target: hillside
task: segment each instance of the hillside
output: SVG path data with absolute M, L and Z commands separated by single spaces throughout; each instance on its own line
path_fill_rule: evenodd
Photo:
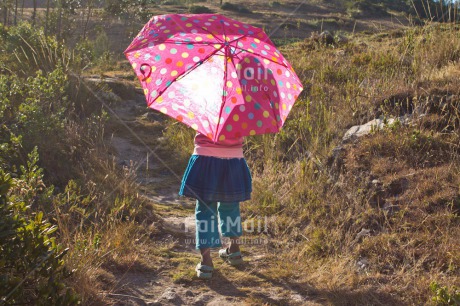
M 1 236 L 0 295 L 4 304 L 111 305 L 460 305 L 460 193 L 460 27 L 453 23 L 440 23 L 406 15 L 390 1 L 380 1 L 375 11 L 363 13 L 363 8 L 348 1 L 251 1 L 229 1 L 239 9 L 223 9 L 218 1 L 194 2 L 170 1 L 148 4 L 143 15 L 127 10 L 118 19 L 98 7 L 85 19 L 85 8 L 77 18 L 63 14 L 60 25 L 50 18 L 49 38 L 28 23 L 0 27 L 0 44 L 5 51 L 0 56 L 0 224 Z M 194 268 L 200 257 L 193 245 L 195 201 L 177 196 L 181 178 L 192 150 L 194 131 L 146 107 L 144 93 L 122 52 L 151 15 L 189 12 L 197 6 L 264 28 L 295 69 L 305 88 L 279 134 L 246 137 L 244 151 L 253 177 L 252 199 L 242 204 L 242 217 L 248 224 L 241 249 L 246 263 L 237 269 L 223 262 L 213 253 L 216 274 L 208 281 L 197 279 Z M 36 23 L 44 26 L 45 9 L 39 7 Z M 22 18 L 29 21 L 33 12 L 26 7 Z M 319 33 L 330 31 L 330 39 Z

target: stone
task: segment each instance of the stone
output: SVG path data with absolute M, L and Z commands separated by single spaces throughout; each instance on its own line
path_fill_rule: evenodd
M 361 239 L 361 238 L 366 236 L 370 236 L 370 230 L 368 229 L 362 228 L 360 232 L 357 234 L 355 239 L 357 240 Z
M 337 35 L 336 38 L 336 42 L 339 44 L 346 44 L 350 41 L 349 40 L 346 36 L 341 35 Z
M 343 137 L 343 142 L 349 141 L 350 140 L 354 138 L 361 137 L 369 134 L 377 130 L 381 130 L 382 129 L 387 125 L 393 124 L 396 120 L 393 118 L 391 118 L 385 121 L 385 120 L 378 118 L 380 119 L 375 119 L 368 122 L 362 125 L 357 125 L 352 127 L 347 131 Z
M 331 45 L 335 44 L 334 38 L 332 34 L 328 31 L 324 31 L 320 34 L 319 35 L 319 40 L 323 43 L 327 45 Z
M 358 270 L 363 270 L 367 268 L 368 268 L 369 264 L 369 260 L 365 257 L 364 257 L 360 259 L 356 262 L 356 263 Z

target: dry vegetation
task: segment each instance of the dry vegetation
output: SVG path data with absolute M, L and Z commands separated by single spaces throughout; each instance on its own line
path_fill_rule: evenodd
M 449 304 L 446 297 L 455 297 L 460 283 L 460 116 L 460 34 L 458 25 L 432 23 L 423 27 L 413 27 L 350 35 L 348 44 L 328 46 L 308 38 L 289 45 L 289 36 L 280 35 L 281 48 L 306 87 L 280 134 L 247 138 L 245 153 L 253 173 L 254 187 L 253 198 L 242 206 L 243 217 L 248 220 L 268 216 L 267 231 L 249 234 L 247 238 L 263 238 L 269 243 L 263 246 L 243 246 L 243 252 L 254 268 L 235 270 L 217 262 L 219 280 L 206 286 L 194 277 L 193 267 L 198 259 L 197 254 L 178 251 L 177 240 L 184 238 L 183 233 L 170 231 L 159 216 L 188 216 L 194 212 L 190 207 L 170 207 L 149 202 L 139 195 L 141 190 L 135 182 L 134 169 L 116 164 L 106 143 L 107 135 L 128 133 L 114 120 L 105 122 L 107 115 L 95 97 L 71 74 L 70 61 L 84 62 L 85 58 L 70 59 L 57 51 L 49 52 L 39 68 L 50 74 L 58 65 L 64 66 L 66 89 L 64 96 L 75 102 L 64 121 L 58 121 L 61 134 L 28 133 L 24 137 L 29 143 L 18 149 L 12 164 L 22 163 L 35 145 L 39 146 L 40 162 L 46 173 L 45 184 L 58 186 L 50 200 L 42 200 L 43 190 L 33 194 L 51 222 L 59 226 L 58 241 L 69 248 L 64 264 L 75 272 L 66 281 L 85 304 L 115 304 L 123 294 L 132 294 L 123 278 L 138 273 L 167 276 L 175 283 L 185 284 L 194 290 L 219 292 L 224 288 L 248 305 L 273 304 L 302 304 L 287 295 L 275 301 L 258 291 L 288 288 L 317 303 L 329 305 L 396 305 Z M 130 125 L 149 146 L 163 145 L 158 154 L 178 174 L 184 167 L 192 147 L 193 131 L 166 119 L 164 126 L 134 120 Z M 325 19 L 338 29 L 370 29 L 372 25 L 360 28 L 350 21 L 350 17 L 334 12 L 334 17 L 322 15 L 328 6 L 320 1 L 298 14 L 321 14 L 316 21 L 312 16 L 292 23 L 287 35 L 307 38 L 311 31 L 323 29 Z M 400 120 L 361 138 L 343 142 L 341 137 L 349 127 L 379 117 L 387 119 L 407 116 L 408 121 Z M 128 91 L 133 89 L 132 72 L 126 62 L 116 63 L 110 58 L 99 62 L 88 74 L 115 75 L 129 80 Z M 261 26 L 271 20 L 262 18 L 270 11 L 273 17 L 281 21 L 295 3 L 282 2 L 281 8 L 261 8 L 258 1 L 245 4 L 253 12 L 247 21 L 261 17 Z M 2 54 L 0 61 L 6 75 L 20 74 L 30 69 L 25 58 L 15 63 Z M 169 10 L 180 12 L 188 10 L 188 6 L 176 5 Z M 16 198 L 29 200 L 16 188 Z M 222 13 L 215 2 L 206 6 Z M 166 6 L 158 6 L 151 11 L 164 11 Z M 106 42 L 107 36 L 98 33 L 99 40 Z M 17 104 L 21 103 L 19 92 L 14 98 Z M 6 63 L 13 65 L 10 71 L 5 72 Z M 298 35 L 306 26 L 308 35 Z M 58 152 L 48 149 L 50 144 L 58 148 Z M 52 58 L 52 54 L 61 54 L 63 58 Z M 91 88 L 98 92 L 108 88 Z
M 429 284 L 434 281 L 450 287 L 459 284 L 460 246 L 457 241 L 460 231 L 459 123 L 460 87 L 458 76 L 460 53 L 459 29 L 453 26 L 433 25 L 422 28 L 412 28 L 400 33 L 399 38 L 356 37 L 349 45 L 336 49 L 307 43 L 286 47 L 284 51 L 309 88 L 291 114 L 285 130 L 277 136 L 249 140 L 249 151 L 254 146 L 263 146 L 266 150 L 249 152 L 256 188 L 253 199 L 245 207 L 245 214 L 276 214 L 269 227 L 274 241 L 271 252 L 281 252 L 280 261 L 293 266 L 288 277 L 308 284 L 320 292 L 332 290 L 331 304 L 423 304 L 431 302 Z M 346 128 L 380 116 L 386 118 L 412 114 L 409 125 L 397 122 L 382 130 L 349 143 L 341 143 L 341 138 Z

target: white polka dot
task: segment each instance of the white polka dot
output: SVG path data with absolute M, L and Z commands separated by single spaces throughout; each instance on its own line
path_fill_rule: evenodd
M 285 93 L 283 92 L 281 92 L 281 98 L 285 98 Z
M 209 121 L 206 121 L 206 120 L 202 122 L 203 127 L 205 128 L 209 127 Z
M 287 69 L 285 73 L 286 77 L 289 77 L 290 75 L 290 73 Z
M 179 105 L 175 103 L 172 104 L 172 108 L 175 112 L 176 111 L 179 109 Z
M 176 92 L 172 91 L 168 93 L 168 97 L 170 98 L 174 98 L 175 97 L 175 93 Z
M 240 105 L 239 108 L 240 111 L 243 112 L 245 111 L 245 106 L 244 105 Z
M 231 75 L 232 78 L 237 78 L 237 73 L 236 72 L 232 72 Z
M 167 71 L 167 69 L 166 68 L 162 68 L 160 71 L 161 74 L 165 74 Z
M 193 57 L 193 59 L 194 62 L 199 62 L 200 60 L 201 59 L 197 56 Z
M 191 104 L 189 99 L 184 99 L 184 106 L 188 108 L 190 105 Z

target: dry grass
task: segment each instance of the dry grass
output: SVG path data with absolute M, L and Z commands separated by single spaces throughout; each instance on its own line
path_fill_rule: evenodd
M 254 233 L 252 237 L 264 237 L 269 243 L 263 246 L 242 246 L 253 267 L 235 271 L 224 265 L 216 264 L 223 279 L 210 286 L 217 291 L 220 286 L 239 285 L 236 293 L 248 306 L 274 302 L 253 289 L 276 287 L 278 298 L 289 289 L 320 303 L 331 305 L 408 305 L 431 304 L 430 282 L 435 281 L 450 288 L 459 283 L 460 251 L 456 239 L 460 234 L 459 211 L 460 207 L 459 110 L 458 54 L 455 46 L 460 46 L 460 38 L 455 31 L 437 25 L 386 36 L 356 35 L 350 43 L 339 48 L 328 47 L 309 41 L 285 46 L 282 50 L 294 67 L 306 87 L 281 133 L 248 138 L 245 152 L 252 170 L 254 187 L 253 199 L 243 204 L 243 219 L 256 219 L 268 215 L 267 233 Z M 147 227 L 148 231 L 129 223 L 117 226 L 113 242 L 103 248 L 108 253 L 112 246 L 120 255 L 107 254 L 103 265 L 97 261 L 90 264 L 94 268 L 79 276 L 83 294 L 89 300 L 101 299 L 96 291 L 119 292 L 114 274 L 162 263 L 172 282 L 185 284 L 201 291 L 195 280 L 192 268 L 198 257 L 175 251 L 175 244 L 164 237 L 185 238 L 176 233 Z M 171 145 L 158 153 L 179 171 L 183 169 L 192 147 L 193 131 L 168 121 L 163 137 Z M 379 116 L 387 118 L 414 113 L 415 118 L 410 125 L 395 124 L 356 141 L 345 144 L 341 143 L 343 132 L 348 128 Z M 151 209 L 164 216 L 186 216 L 191 211 L 154 205 L 142 209 L 140 221 L 147 216 L 146 211 Z M 152 127 L 136 122 L 140 135 L 146 136 Z M 294 303 L 291 296 L 286 295 L 280 302 Z M 263 258 L 251 260 L 252 255 L 263 253 Z M 167 153 L 176 148 L 174 160 Z M 155 245 L 165 239 L 170 242 Z M 87 285 L 98 283 L 101 287 Z M 143 265 L 147 257 L 150 263 Z M 340 144 L 340 149 L 332 152 Z
M 268 216 L 267 232 L 253 234 L 267 238 L 266 246 L 242 246 L 249 259 L 255 254 L 263 252 L 264 258 L 254 260 L 251 270 L 234 271 L 223 265 L 217 266 L 226 279 L 215 286 L 237 283 L 247 305 L 267 303 L 267 299 L 252 289 L 272 286 L 301 293 L 323 304 L 338 305 L 411 305 L 429 304 L 431 295 L 429 284 L 434 281 L 451 288 L 460 282 L 460 250 L 455 238 L 460 236 L 459 87 L 460 36 L 457 28 L 434 25 L 422 28 L 412 28 L 394 35 L 371 36 L 357 33 L 349 44 L 339 47 L 328 47 L 308 40 L 282 47 L 282 51 L 293 65 L 306 88 L 280 134 L 248 138 L 245 152 L 253 173 L 254 192 L 252 200 L 242 205 L 244 219 Z M 63 243 L 72 246 L 67 265 L 78 268 L 71 282 L 86 303 L 110 303 L 114 301 L 99 293 L 124 292 L 116 277 L 130 271 L 148 270 L 161 264 L 173 282 L 194 286 L 193 265 L 199 257 L 175 251 L 174 238 L 183 238 L 162 228 L 152 211 L 162 215 L 187 215 L 191 211 L 146 204 L 136 195 L 137 188 L 131 171 L 120 172 L 114 162 L 103 157 L 108 149 L 101 147 L 89 154 L 79 175 L 90 204 L 104 205 L 97 216 L 106 220 L 100 223 L 96 217 L 87 219 L 91 226 L 78 228 L 81 217 L 74 212 L 65 211 L 59 215 Z M 150 139 L 149 145 L 170 144 L 158 152 L 177 173 L 183 169 L 192 147 L 193 131 L 168 121 L 163 143 L 148 136 L 153 130 L 160 135 L 161 126 L 135 121 L 132 125 L 143 139 Z M 347 128 L 381 116 L 386 118 L 409 114 L 415 111 L 426 115 L 414 119 L 409 126 L 395 124 L 356 141 L 342 145 L 342 135 Z M 120 127 L 112 123 L 108 125 L 108 132 L 123 132 Z M 117 186 L 115 195 L 106 198 L 104 192 L 112 189 Z M 77 127 L 68 136 L 79 140 Z M 281 302 L 291 303 L 291 296 L 286 296 Z M 170 149 L 178 153 L 171 158 Z
M 456 50 L 460 44 L 459 32 L 452 28 L 434 25 L 423 29 L 411 29 L 399 38 L 385 38 L 375 42 L 361 35 L 358 39 L 366 44 L 351 43 L 338 50 L 308 43 L 287 47 L 283 50 L 308 89 L 293 110 L 283 132 L 276 136 L 251 139 L 247 151 L 252 168 L 255 190 L 252 198 L 243 211 L 248 215 L 272 215 L 269 226 L 270 252 L 283 253 L 284 263 L 270 261 L 267 275 L 273 280 L 279 276 L 306 284 L 329 303 L 334 305 L 363 304 L 430 304 L 430 282 L 436 281 L 449 287 L 459 284 L 460 250 L 455 238 L 460 235 L 459 116 L 459 100 L 457 70 L 459 57 Z M 395 124 L 355 142 L 343 145 L 336 158 L 327 158 L 334 147 L 338 145 L 346 128 L 380 116 L 388 117 L 408 114 L 415 110 L 426 115 L 407 126 Z M 421 42 L 427 36 L 432 43 Z

